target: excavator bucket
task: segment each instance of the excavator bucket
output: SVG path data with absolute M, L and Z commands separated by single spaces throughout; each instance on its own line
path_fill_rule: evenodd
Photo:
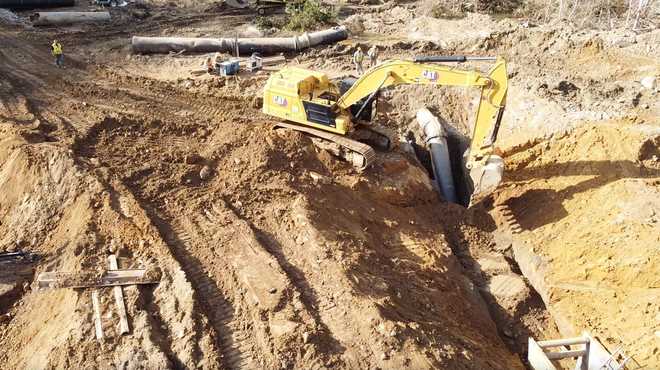
M 475 161 L 470 169 L 466 168 L 468 187 L 471 191 L 468 207 L 476 205 L 494 192 L 502 181 L 504 172 L 504 161 L 499 155 L 491 154 L 485 161 Z

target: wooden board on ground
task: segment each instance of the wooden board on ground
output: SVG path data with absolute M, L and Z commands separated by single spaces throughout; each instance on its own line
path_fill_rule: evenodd
M 272 57 L 263 58 L 262 61 L 262 66 L 270 66 L 280 64 L 286 62 L 286 58 L 283 56 L 274 56 Z
M 92 298 L 93 307 L 94 313 L 95 331 L 97 340 L 102 341 L 104 337 L 102 325 L 101 320 L 101 314 L 99 298 L 99 294 L 98 290 L 94 289 L 91 294 Z
M 196 76 L 200 76 L 208 73 L 207 69 L 200 69 L 196 70 L 191 70 L 190 73 L 191 75 Z
M 128 334 L 130 330 L 124 301 L 122 287 L 120 286 L 114 286 L 113 289 L 118 312 L 120 320 L 120 335 Z M 117 259 L 115 255 L 111 255 L 108 257 L 109 261 L 109 270 L 118 270 L 118 264 Z
M 95 271 L 67 272 L 44 272 L 39 274 L 37 278 L 38 288 L 79 288 L 102 287 L 126 285 L 151 284 L 156 284 L 159 280 L 159 274 L 154 271 L 148 272 L 144 269 L 127 269 L 125 270 L 119 270 L 99 272 Z

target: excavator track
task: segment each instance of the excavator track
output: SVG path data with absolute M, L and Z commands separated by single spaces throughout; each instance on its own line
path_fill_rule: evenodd
M 275 125 L 275 128 L 285 128 L 301 132 L 333 143 L 348 151 L 348 153 L 338 153 L 344 158 L 351 163 L 360 171 L 362 171 L 369 167 L 376 159 L 376 153 L 374 149 L 368 145 L 355 140 L 350 139 L 345 136 L 340 135 L 321 130 L 289 123 L 280 122 Z

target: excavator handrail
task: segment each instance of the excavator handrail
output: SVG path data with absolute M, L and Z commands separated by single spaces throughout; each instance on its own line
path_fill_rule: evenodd
M 352 87 L 339 98 L 337 104 L 341 109 L 346 109 L 370 94 L 379 86 L 384 87 L 402 84 L 426 84 L 450 86 L 486 86 L 492 82 L 489 76 L 485 76 L 477 71 L 467 71 L 443 65 L 425 64 L 407 60 L 388 60 L 368 70 L 354 83 Z M 414 76 L 407 76 L 413 70 L 417 72 Z M 385 81 L 385 76 L 394 78 L 389 81 Z M 426 77 L 423 72 L 427 72 Z

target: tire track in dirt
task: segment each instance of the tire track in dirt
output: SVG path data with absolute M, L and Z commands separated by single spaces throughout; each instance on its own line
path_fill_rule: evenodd
M 71 97 L 66 88 L 68 77 L 74 75 L 79 79 L 85 77 L 85 72 L 72 66 L 65 70 L 59 69 L 55 67 L 47 48 L 39 49 L 9 34 L 0 36 L 0 69 L 3 73 L 0 83 L 0 117 L 19 125 L 35 125 L 46 134 L 58 128 L 63 128 L 64 136 L 73 136 L 72 128 L 77 129 L 71 122 L 79 120 L 68 112 L 60 115 L 62 106 L 66 110 L 70 107 Z M 57 100 L 61 105 L 53 104 Z
M 240 345 L 249 337 L 249 333 L 240 332 L 240 325 L 232 324 L 234 316 L 234 309 L 222 293 L 214 280 L 209 277 L 209 268 L 203 261 L 194 257 L 190 252 L 195 249 L 190 246 L 192 239 L 186 230 L 174 220 L 166 221 L 161 219 L 156 221 L 156 226 L 161 232 L 166 243 L 171 247 L 173 252 L 197 293 L 197 297 L 202 303 L 213 327 L 216 332 L 216 338 L 224 360 L 224 365 L 231 369 L 244 369 L 253 368 L 249 348 L 245 345 Z
M 252 348 L 248 341 L 251 335 L 240 322 L 234 321 L 234 311 L 231 305 L 218 290 L 216 285 L 211 279 L 207 281 L 199 287 L 208 304 L 216 322 L 226 329 L 217 329 L 222 345 L 222 350 L 227 366 L 231 369 L 257 369 L 253 357 Z M 190 227 L 196 231 L 196 237 L 213 235 L 213 229 L 217 227 L 220 221 L 213 205 L 212 211 L 206 211 L 204 215 L 195 220 L 189 220 Z M 175 231 L 184 236 L 184 243 L 191 240 L 187 232 L 179 225 Z M 199 275 L 203 269 L 204 277 L 208 277 L 208 270 L 219 268 L 206 266 L 206 269 L 197 267 L 195 274 Z M 229 271 L 228 266 L 223 266 L 221 270 Z M 190 261 L 183 261 L 184 266 Z M 191 251 L 195 248 L 186 248 Z
M 318 319 L 309 320 L 317 309 L 308 305 L 298 306 L 290 301 L 291 295 L 303 292 L 273 254 L 262 240 L 257 239 L 254 230 L 244 226 L 245 221 L 221 199 L 203 209 L 188 207 L 177 209 L 178 205 L 167 205 L 167 200 L 176 192 L 176 198 L 189 199 L 189 203 L 198 204 L 203 200 L 213 200 L 218 189 L 169 181 L 173 173 L 182 173 L 180 157 L 165 172 L 174 171 L 167 175 L 151 171 L 157 164 L 144 158 L 129 148 L 149 148 L 149 157 L 162 156 L 164 152 L 188 153 L 195 150 L 195 140 L 181 128 L 199 124 L 200 119 L 210 122 L 248 122 L 255 117 L 250 99 L 243 97 L 228 97 L 223 104 L 203 104 L 191 99 L 186 91 L 161 92 L 161 86 L 157 84 L 151 93 L 164 95 L 166 111 L 175 116 L 183 115 L 185 124 L 172 121 L 172 116 L 166 117 L 164 112 L 151 112 L 148 118 L 139 113 L 123 118 L 107 118 L 88 131 L 87 139 L 79 140 L 78 152 L 88 157 L 98 157 L 102 162 L 114 168 L 135 197 L 148 214 L 193 287 L 195 299 L 213 328 L 216 346 L 222 354 L 222 365 L 230 369 L 257 369 L 279 367 L 282 357 L 293 364 L 296 348 L 278 341 L 264 324 L 263 312 L 273 312 L 275 328 L 282 322 L 287 326 L 292 307 L 303 307 L 302 318 L 294 316 L 294 320 L 300 328 L 286 333 L 295 338 L 301 338 L 303 332 L 312 322 L 321 323 Z M 320 369 L 325 367 L 326 349 L 315 347 L 305 358 L 305 368 Z M 161 119 L 157 128 L 143 123 L 154 119 L 154 114 Z M 150 191 L 167 185 L 168 196 Z M 129 86 L 142 91 L 141 81 L 132 81 Z M 257 267 L 258 272 L 242 263 L 240 258 Z M 277 286 L 277 294 L 268 292 L 268 286 Z M 326 334 L 315 332 L 315 340 Z M 123 150 L 112 149 L 121 143 Z M 225 251 L 219 252 L 213 251 L 220 246 Z M 279 343 L 284 344 L 282 349 L 275 347 Z M 114 82 L 123 81 L 119 75 Z
M 303 271 L 289 261 L 283 251 L 283 247 L 277 237 L 265 230 L 260 228 L 249 219 L 241 215 L 240 211 L 234 207 L 228 199 L 224 199 L 225 203 L 234 214 L 248 225 L 266 251 L 276 259 L 280 267 L 286 274 L 288 279 L 301 295 L 301 300 L 304 305 L 306 310 L 310 313 L 320 330 L 316 334 L 319 339 L 324 343 L 323 351 L 329 354 L 339 354 L 343 352 L 342 345 L 332 334 L 331 330 L 324 322 L 321 316 L 321 311 L 328 311 L 339 308 L 336 303 L 319 296 L 308 282 Z M 317 361 L 309 365 L 309 369 L 315 370 L 325 368 L 324 364 Z
M 201 304 L 203 310 L 215 332 L 216 344 L 222 354 L 224 368 L 232 369 L 262 369 L 255 360 L 253 349 L 250 341 L 252 334 L 236 310 L 214 278 L 219 275 L 227 279 L 233 279 L 230 266 L 224 261 L 217 259 L 209 259 L 205 256 L 197 254 L 194 251 L 211 248 L 214 230 L 218 224 L 217 216 L 210 212 L 193 219 L 184 216 L 174 217 L 152 210 L 147 213 L 183 270 L 195 291 L 195 297 Z M 139 196 L 139 191 L 131 190 L 133 194 L 145 208 L 149 201 Z M 222 281 L 229 285 L 235 285 L 235 281 Z M 199 240 L 203 241 L 200 246 Z
M 249 220 L 244 218 L 227 200 L 223 198 L 224 210 L 217 203 L 213 204 L 210 210 L 205 210 L 204 215 L 199 217 L 195 223 L 202 230 L 210 231 L 213 240 L 221 240 L 223 231 L 219 231 L 217 226 L 225 221 L 227 211 L 231 212 L 232 216 L 244 224 L 253 235 L 266 252 L 275 259 L 285 275 L 284 278 L 293 285 L 293 290 L 300 293 L 302 303 L 307 311 L 312 317 L 317 326 L 316 339 L 323 343 L 323 348 L 316 348 L 327 354 L 340 353 L 338 341 L 332 336 L 330 331 L 320 318 L 316 299 L 310 299 L 309 293 L 312 289 L 306 282 L 303 272 L 288 262 L 283 254 L 273 249 L 273 243 L 277 244 L 277 240 L 272 236 L 259 229 Z M 307 358 L 306 368 L 312 370 L 327 369 L 321 358 Z M 253 352 L 252 348 L 245 346 L 248 342 L 244 339 L 239 339 L 237 347 L 241 351 Z M 246 245 L 250 244 L 249 237 L 243 233 L 239 232 Z M 253 368 L 251 363 L 247 368 L 242 364 L 234 368 L 247 369 Z M 212 244 L 211 239 L 208 244 Z

